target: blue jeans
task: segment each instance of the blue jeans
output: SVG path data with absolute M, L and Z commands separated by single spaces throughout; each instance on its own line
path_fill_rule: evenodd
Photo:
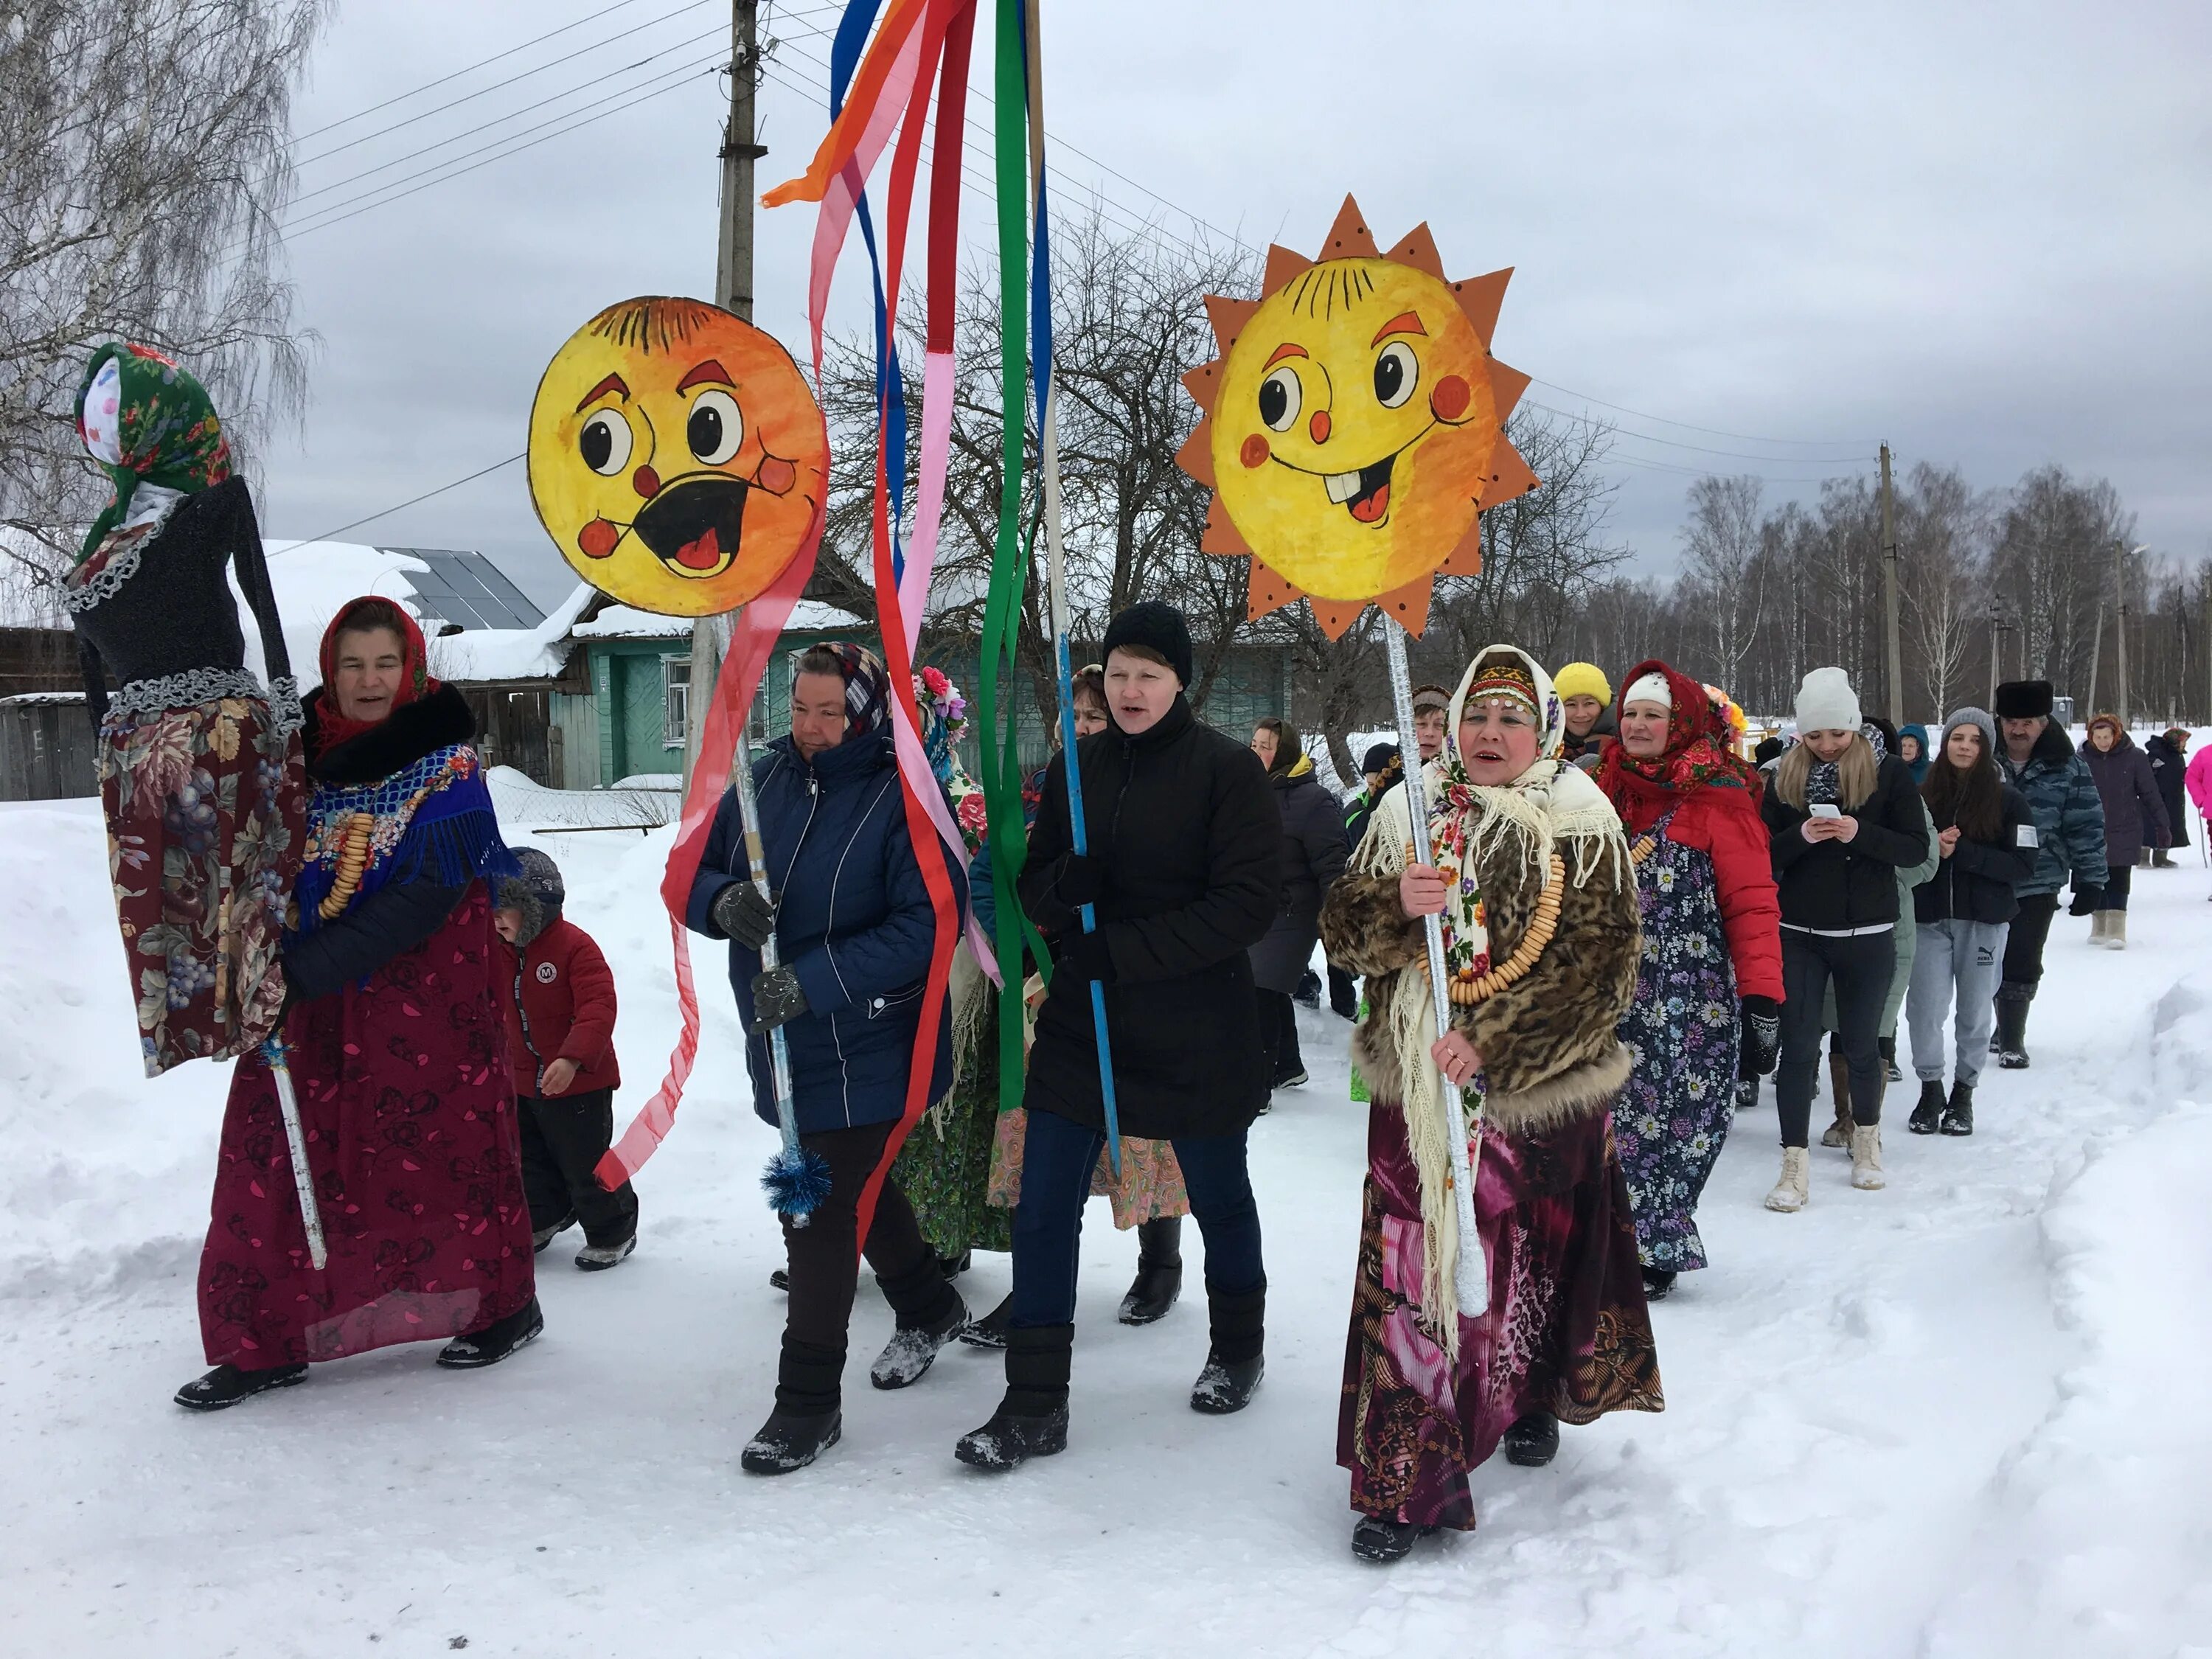
M 1018 1329 L 1074 1323 L 1080 1230 L 1094 1168 L 1104 1146 L 1103 1132 L 1079 1125 L 1049 1111 L 1034 1109 L 1028 1113 L 1020 1195 L 1012 1225 L 1013 1289 L 1010 1325 Z M 1172 1143 L 1205 1247 L 1205 1283 L 1210 1294 L 1239 1295 L 1258 1289 L 1265 1281 L 1259 1217 L 1247 1170 L 1245 1132 L 1229 1136 L 1178 1138 Z

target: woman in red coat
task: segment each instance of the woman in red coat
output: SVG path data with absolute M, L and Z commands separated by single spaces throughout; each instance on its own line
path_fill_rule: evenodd
M 1778 900 L 1756 769 L 1733 750 L 1728 700 L 1660 661 L 1645 661 L 1629 673 L 1620 706 L 1618 742 L 1606 750 L 1598 781 L 1623 819 L 1637 866 L 1643 931 L 1637 999 L 1620 1031 L 1636 1057 L 1630 1085 L 1613 1110 L 1616 1136 L 1633 1206 L 1648 1297 L 1667 1295 L 1679 1273 L 1708 1265 L 1693 1212 L 1730 1126 L 1737 1076 L 1765 1074 L 1775 1064 L 1783 986 Z

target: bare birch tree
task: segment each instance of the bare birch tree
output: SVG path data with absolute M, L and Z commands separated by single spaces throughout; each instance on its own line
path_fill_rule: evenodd
M 300 408 L 311 337 L 293 327 L 277 216 L 290 189 L 290 101 L 325 11 L 325 0 L 146 0 L 122 8 L 83 0 L 0 0 L 0 526 L 13 532 L 4 545 L 24 580 L 45 588 L 67 570 L 106 486 L 75 439 L 71 405 L 90 348 L 117 337 L 155 346 L 175 356 L 208 385 L 243 461 L 272 423 Z

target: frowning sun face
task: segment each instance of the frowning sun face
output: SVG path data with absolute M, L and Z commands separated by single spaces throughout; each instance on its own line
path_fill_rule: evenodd
M 1418 632 L 1434 574 L 1478 568 L 1477 512 L 1534 484 L 1501 428 L 1527 379 L 1491 359 L 1487 337 L 1509 272 L 1457 283 L 1444 280 L 1425 227 L 1381 255 L 1349 198 L 1319 263 L 1277 247 L 1269 257 L 1266 297 L 1258 302 L 1208 301 L 1224 357 L 1185 378 L 1207 416 L 1182 455 L 1186 468 L 1218 489 L 1205 550 L 1253 556 L 1252 615 L 1309 597 L 1325 629 L 1338 635 L 1368 602 L 1381 602 Z
M 811 530 L 823 490 L 829 456 L 823 418 L 796 365 L 777 341 L 731 313 L 689 300 L 642 299 L 607 308 L 563 345 L 542 379 L 532 413 L 527 465 L 534 504 L 564 557 L 586 580 L 622 602 L 664 615 L 701 616 L 729 611 L 749 601 L 785 569 Z

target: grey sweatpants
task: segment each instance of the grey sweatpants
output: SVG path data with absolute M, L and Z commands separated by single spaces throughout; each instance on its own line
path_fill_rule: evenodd
M 1972 1087 L 1987 1057 L 1994 1016 L 1992 1000 L 2001 981 L 2009 924 L 1988 924 L 1954 919 L 1917 926 L 1917 947 L 1906 1008 L 1915 1073 L 1923 1081 L 1941 1081 L 1944 1073 L 1945 1024 L 1956 1005 L 1955 1080 Z

